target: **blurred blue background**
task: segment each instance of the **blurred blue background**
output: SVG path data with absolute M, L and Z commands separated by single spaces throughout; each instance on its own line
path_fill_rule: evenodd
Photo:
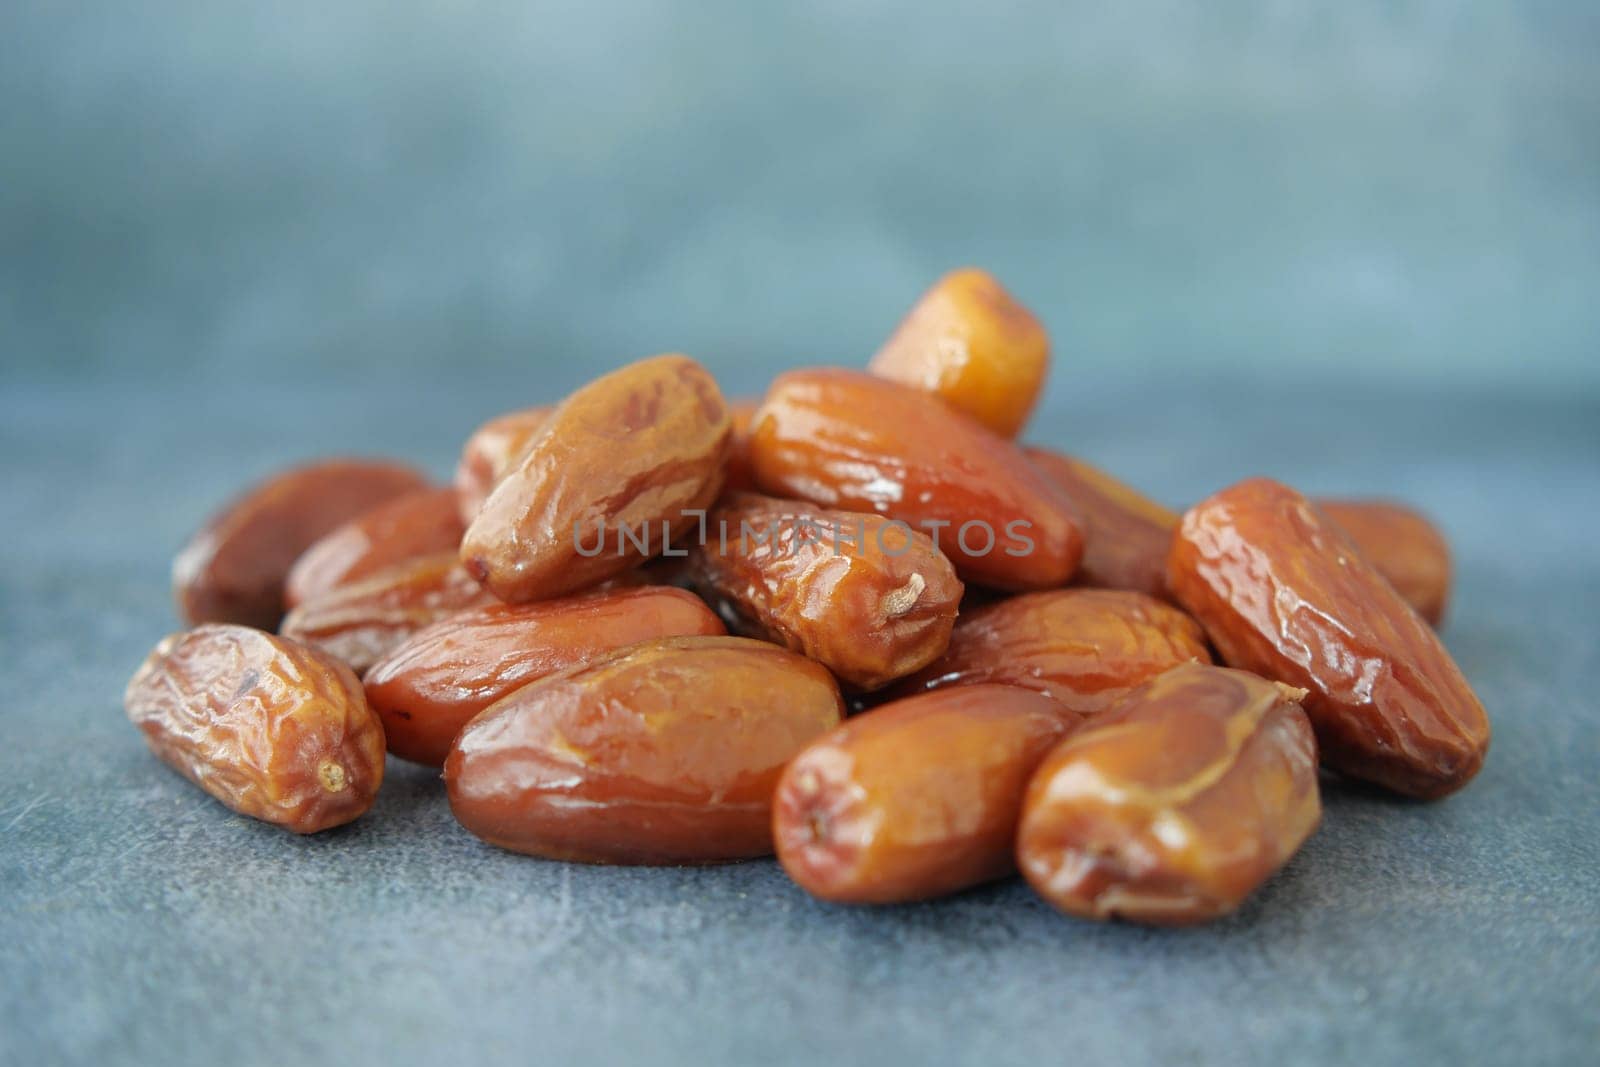
M 1600 390 L 1600 6 L 1586 2 L 1040 2 L 950 6 L 859 0 L 479 4 L 442 0 L 82 3 L 10 0 L 0 10 L 0 345 L 7 377 L 133 379 L 183 370 L 203 381 L 471 377 L 543 395 L 631 357 L 681 348 L 747 391 L 789 363 L 864 361 L 919 292 L 942 271 L 968 262 L 990 268 L 1049 324 L 1058 357 L 1052 391 L 1072 395 L 1074 378 L 1283 376 L 1405 385 Z

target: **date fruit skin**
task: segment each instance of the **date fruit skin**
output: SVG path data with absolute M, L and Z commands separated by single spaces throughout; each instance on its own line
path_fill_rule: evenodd
M 1094 716 L 1119 702 L 1132 688 L 1187 661 L 1211 662 L 1203 633 L 1197 621 L 1168 604 L 1135 592 L 1073 588 L 1018 596 L 976 609 L 958 619 L 945 655 L 892 689 L 894 695 L 978 683 L 1012 684 L 1039 691 L 1078 715 Z
M 1168 548 L 1181 516 L 1101 470 L 1077 458 L 1036 447 L 1025 448 L 1026 455 L 1069 496 L 1084 522 L 1085 543 L 1083 557 L 1073 583 L 1093 588 L 1129 590 L 1166 598 L 1165 570 Z
M 920 298 L 868 366 L 873 374 L 932 393 L 1004 438 L 1014 438 L 1026 423 L 1042 389 L 1049 367 L 1049 339 L 1043 325 L 986 271 L 968 267 L 945 275 Z
M 501 415 L 480 426 L 465 443 L 453 479 L 458 502 L 459 516 L 463 526 L 471 523 L 492 491 L 504 477 L 518 466 L 538 432 L 548 420 L 554 408 L 548 405 L 540 405 Z
M 771 495 L 804 499 L 828 508 L 879 513 L 927 534 L 951 560 L 964 581 L 1010 591 L 1055 588 L 1070 580 L 1083 552 L 1083 531 L 1070 499 L 1027 459 L 1018 447 L 927 394 L 860 372 L 827 368 L 788 372 L 775 380 L 752 426 L 750 455 L 758 486 Z
M 783 767 L 800 749 L 838 725 L 843 707 L 836 682 L 823 666 L 768 643 L 734 637 L 680 637 L 642 643 L 522 687 L 485 710 L 461 732 L 444 767 L 451 809 L 466 830 L 499 847 L 548 858 L 618 864 L 700 864 L 749 858 L 771 853 L 771 800 Z
M 464 528 L 456 510 L 456 493 L 450 488 L 432 488 L 398 496 L 333 530 L 305 551 L 290 570 L 285 585 L 285 600 L 290 609 L 338 588 L 417 557 L 457 550 Z
M 289 469 L 254 486 L 215 514 L 175 557 L 172 573 L 173 593 L 180 616 L 190 625 L 206 622 L 228 622 L 268 629 L 275 628 L 284 614 L 284 583 L 294 562 L 314 542 L 346 522 L 395 497 L 427 487 L 426 476 L 411 468 L 383 460 L 335 459 Z
M 1479 771 L 1490 742 L 1490 727 L 1484 708 L 1435 633 L 1356 548 L 1347 535 L 1297 491 L 1268 479 L 1258 478 L 1232 485 L 1190 509 L 1184 517 L 1169 556 L 1169 585 L 1180 602 L 1202 623 L 1224 662 L 1310 691 L 1303 704 L 1316 730 L 1325 764 L 1336 771 L 1417 798 L 1434 799 L 1459 789 Z
M 1025 788 L 1036 766 L 1077 721 L 1054 701 L 1030 690 L 1004 685 L 975 685 L 931 692 L 888 704 L 854 718 L 801 752 L 786 768 L 774 801 L 773 834 L 780 862 L 793 880 L 813 896 L 845 903 L 891 903 L 921 900 L 948 894 L 1013 873 L 1015 836 Z
M 760 399 L 738 398 L 728 401 L 731 425 L 730 444 L 725 469 L 724 494 L 739 491 L 747 491 L 756 489 L 749 454 L 749 435 L 754 416 L 761 403 Z
M 460 564 L 454 552 L 444 552 L 399 563 L 359 581 L 344 585 L 296 607 L 284 620 L 280 633 L 324 650 L 360 675 L 419 630 L 457 612 L 494 602 Z
M 1451 558 L 1447 539 L 1425 516 L 1402 504 L 1380 500 L 1348 500 L 1318 499 L 1315 504 L 1344 531 L 1367 560 L 1435 629 L 1442 623 L 1448 603 L 1451 584 Z
M 823 663 L 842 681 L 861 690 L 877 689 L 928 664 L 947 647 L 964 588 L 950 563 L 926 535 L 893 525 L 879 515 L 830 510 L 749 493 L 728 496 L 708 518 L 706 542 L 690 550 L 689 569 L 694 587 L 718 608 L 735 632 L 772 641 Z
M 504 602 L 525 602 L 551 598 L 592 586 L 636 566 L 661 550 L 667 534 L 679 534 L 698 520 L 688 512 L 709 509 L 721 488 L 731 429 L 727 408 L 713 379 L 701 365 L 685 356 L 668 354 L 640 361 L 593 381 L 567 398 L 535 434 L 517 468 L 498 484 L 468 528 L 461 546 L 461 561 L 474 576 Z M 618 525 L 649 536 L 649 552 L 618 533 Z
M 1186 925 L 1228 914 L 1289 860 L 1320 823 L 1316 741 L 1296 698 L 1303 692 L 1239 671 L 1190 663 L 1166 673 L 1134 692 L 1121 705 L 1072 734 L 1047 756 L 1028 786 L 1017 841 L 1018 866 L 1034 889 L 1062 911 L 1089 919 L 1120 919 L 1158 925 Z
M 358 681 L 347 667 L 314 648 L 248 627 L 229 624 L 207 624 L 164 638 L 131 678 L 123 698 L 127 716 L 141 730 L 152 753 L 233 811 L 306 835 L 349 822 L 368 810 L 381 784 L 384 768 L 384 738 L 381 723 L 368 706 Z
M 383 720 L 389 751 L 403 759 L 442 767 L 458 732 L 479 712 L 524 685 L 607 653 L 642 641 L 669 636 L 722 635 L 726 631 L 717 616 L 695 596 L 679 589 L 645 586 L 521 605 L 492 604 L 449 616 L 420 631 L 373 666 L 363 679 L 369 703 Z

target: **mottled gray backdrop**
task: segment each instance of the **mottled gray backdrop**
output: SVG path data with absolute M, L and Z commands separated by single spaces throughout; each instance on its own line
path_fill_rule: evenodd
M 0 336 L 8 368 L 34 374 L 200 372 L 208 376 L 486 374 L 572 381 L 586 368 L 677 347 L 719 366 L 858 360 L 871 351 L 915 293 L 943 269 L 971 261 L 994 270 L 1047 319 L 1061 357 L 1061 389 L 1078 373 L 1202 370 L 1357 374 L 1367 378 L 1600 385 L 1600 7 L 1588 2 L 999 2 L 681 0 L 492 4 L 445 0 L 278 0 L 272 3 L 7 1 L 0 9 Z

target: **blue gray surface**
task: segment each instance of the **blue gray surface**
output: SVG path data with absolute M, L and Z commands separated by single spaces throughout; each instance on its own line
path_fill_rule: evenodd
M 6 535 L 0 629 L 7 741 L 0 760 L 0 1062 L 174 1064 L 324 1062 L 382 1065 L 469 1062 L 996 1064 L 1016 1062 L 1474 1064 L 1591 1062 L 1600 1043 L 1600 903 L 1597 565 L 1592 533 L 1600 513 L 1600 401 L 1574 398 L 1177 383 L 1131 391 L 1081 382 L 1055 391 L 1034 436 L 1094 457 L 1175 502 L 1257 470 L 1291 479 L 1314 492 L 1395 492 L 1422 503 L 1453 535 L 1461 574 L 1447 639 L 1493 715 L 1496 738 L 1484 772 L 1464 794 L 1427 807 L 1332 787 L 1324 826 L 1285 871 L 1235 917 L 1206 929 L 1176 933 L 1085 924 L 1055 914 L 1017 883 L 922 906 L 856 911 L 810 901 L 768 861 L 708 870 L 591 868 L 522 858 L 484 847 L 454 824 L 434 773 L 394 762 L 375 810 L 349 828 L 302 840 L 229 814 L 154 761 L 119 710 L 120 687 L 149 646 L 174 624 L 166 592 L 166 560 L 197 520 L 242 482 L 298 457 L 350 449 L 411 455 L 444 473 L 463 434 L 486 412 L 542 397 L 460 388 L 443 377 L 416 388 L 315 389 L 16 386 L 0 399 L 0 527 Z
M 938 5 L 906 0 L 635 0 L 479 3 L 468 0 L 138 0 L 6 0 L 0 10 L 0 333 L 14 339 L 6 358 L 35 368 L 138 375 L 155 365 L 258 378 L 264 366 L 373 373 L 451 365 L 472 372 L 596 365 L 676 347 L 731 366 L 858 358 L 883 338 L 884 321 L 941 271 L 967 261 L 990 268 L 1051 317 L 1059 349 L 1085 367 L 1353 370 L 1380 378 L 1600 382 L 1600 195 L 1600 7 L 1589 0 L 1210 0 L 1030 0 Z

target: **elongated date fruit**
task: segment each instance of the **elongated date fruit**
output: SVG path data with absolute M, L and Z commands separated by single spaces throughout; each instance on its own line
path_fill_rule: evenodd
M 946 649 L 964 588 L 950 563 L 927 536 L 873 514 L 835 511 L 748 493 L 731 495 L 711 514 L 704 542 L 690 551 L 689 570 L 696 588 L 716 605 L 737 632 L 774 641 L 824 664 L 841 680 L 864 691 L 879 688 L 922 667 Z
M 298 606 L 285 618 L 280 632 L 327 652 L 360 674 L 418 631 L 454 613 L 493 602 L 493 598 L 461 566 L 454 552 L 438 553 L 397 564 L 361 580 L 340 587 Z
M 1451 586 L 1451 558 L 1447 540 L 1427 518 L 1405 505 L 1389 501 L 1318 499 L 1315 505 L 1341 528 L 1367 560 L 1424 619 L 1437 628 L 1444 619 Z
M 461 522 L 466 526 L 475 518 L 492 491 L 506 475 L 519 466 L 532 442 L 554 409 L 546 404 L 519 410 L 499 416 L 480 426 L 465 443 L 453 479 Z
M 1315 739 L 1297 699 L 1301 692 L 1242 671 L 1192 664 L 1172 669 L 1133 693 L 1115 709 L 1072 734 L 1044 759 L 1028 788 L 1016 845 L 1019 867 L 1032 887 L 1058 908 L 1080 917 L 1176 926 L 1206 921 L 1229 913 L 1289 860 L 1320 823 Z
M 927 391 L 1006 438 L 1014 438 L 1026 422 L 1042 389 L 1049 365 L 1049 340 L 1043 325 L 986 271 L 969 268 L 947 274 L 926 292 L 871 361 L 868 369 L 876 375 Z
M 470 572 L 506 603 L 546 599 L 588 587 L 634 567 L 664 550 L 672 537 L 698 522 L 693 512 L 708 509 L 721 489 L 731 427 L 727 408 L 711 376 L 696 362 L 682 355 L 664 355 L 637 362 L 594 381 L 567 398 L 538 430 L 516 469 L 500 481 L 468 528 L 461 546 L 461 559 Z
M 451 809 L 464 827 L 487 842 L 512 850 L 556 859 L 628 864 L 696 864 L 747 858 L 771 853 L 771 799 L 783 767 L 798 751 L 839 724 L 843 705 L 835 680 L 821 665 L 768 643 L 733 637 L 678 637 L 643 643 L 520 688 L 490 707 L 464 728 L 444 766 Z
M 385 750 L 382 726 L 367 704 L 359 682 L 347 667 L 314 648 L 248 627 L 228 624 L 207 624 L 163 639 L 129 681 L 123 702 L 129 719 L 142 730 L 151 752 L 233 811 L 301 833 L 311 833 L 349 822 L 368 810 L 382 782 Z
M 389 499 L 427 487 L 426 478 L 418 471 L 394 463 L 364 460 L 331 460 L 287 470 L 251 488 L 213 517 L 175 557 L 172 573 L 174 595 L 180 615 L 187 623 L 229 622 L 269 629 L 275 628 L 285 611 L 284 584 L 293 563 L 309 546 L 336 528 Z
M 1015 835 L 1025 789 L 1033 770 L 1076 720 L 1049 698 L 1014 686 L 976 685 L 927 693 L 885 705 L 854 718 L 802 751 L 787 767 L 774 800 L 773 834 L 779 859 L 793 880 L 813 895 L 838 902 L 889 903 L 919 900 L 949 894 L 1014 872 Z
M 415 634 L 372 667 L 363 679 L 369 702 L 383 720 L 389 751 L 405 759 L 441 767 L 458 732 L 480 711 L 524 685 L 628 645 L 664 636 L 723 635 L 725 627 L 698 597 L 678 589 L 648 586 L 575 596 L 525 605 L 493 604 L 451 615 Z
M 1434 631 L 1363 556 L 1342 530 L 1296 491 L 1276 482 L 1257 478 L 1229 487 L 1187 511 L 1169 556 L 1169 585 L 1181 603 L 1202 623 L 1224 662 L 1309 690 L 1303 705 L 1316 729 L 1324 763 L 1341 773 L 1419 798 L 1437 798 L 1459 789 L 1477 773 L 1489 748 L 1490 726 L 1484 708 Z
M 1083 552 L 1083 534 L 1072 502 L 1011 443 L 925 393 L 862 373 L 833 368 L 785 373 L 775 381 L 752 426 L 750 455 L 757 483 L 768 494 L 805 499 L 826 507 L 879 513 L 928 534 L 954 564 L 963 580 L 1010 591 L 1058 587 L 1070 579 Z
M 946 654 L 892 689 L 895 696 L 955 685 L 994 683 L 1018 685 L 1042 692 L 1081 716 L 1105 711 L 1141 683 L 1187 661 L 1211 662 L 1202 630 L 1195 620 L 1170 605 L 1139 593 L 1112 590 L 1068 589 L 1018 596 L 979 608 L 957 620 Z
M 1034 446 L 1025 449 L 1028 458 L 1045 473 L 1070 497 L 1084 523 L 1085 549 L 1073 583 L 1093 588 L 1130 590 L 1164 598 L 1166 556 L 1180 516 L 1103 471 L 1079 459 Z
M 325 535 L 304 552 L 291 568 L 284 588 L 289 609 L 345 585 L 417 557 L 457 550 L 464 528 L 456 509 L 456 493 L 450 488 L 434 488 L 407 493 L 382 504 Z

